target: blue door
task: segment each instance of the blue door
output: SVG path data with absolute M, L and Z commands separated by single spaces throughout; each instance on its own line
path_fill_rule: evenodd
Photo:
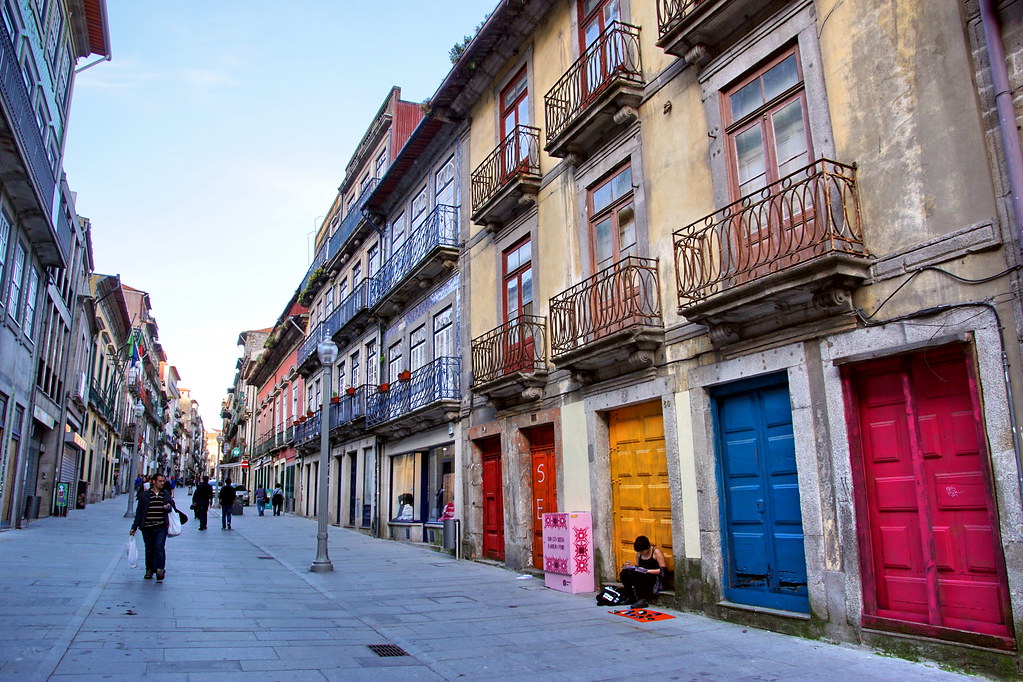
M 724 596 L 733 602 L 808 613 L 805 555 L 789 393 L 784 375 L 733 384 L 715 391 L 715 414 L 721 495 L 720 495 L 726 569 Z

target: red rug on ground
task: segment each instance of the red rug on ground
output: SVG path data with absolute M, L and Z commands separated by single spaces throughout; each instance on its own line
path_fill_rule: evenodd
M 649 622 L 672 619 L 676 617 L 667 614 L 647 609 L 625 609 L 627 610 L 609 611 L 609 613 L 626 617 L 641 622 Z

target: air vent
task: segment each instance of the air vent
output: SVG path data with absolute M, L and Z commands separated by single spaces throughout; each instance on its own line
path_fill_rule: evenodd
M 378 657 L 395 657 L 408 656 L 409 654 L 401 648 L 392 644 L 376 644 L 372 645 L 367 645 Z

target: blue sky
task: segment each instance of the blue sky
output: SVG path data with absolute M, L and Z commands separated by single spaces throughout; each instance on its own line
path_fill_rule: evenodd
M 96 272 L 121 275 L 124 283 L 150 293 L 163 347 L 200 406 L 207 429 L 220 427 L 219 407 L 234 376 L 239 331 L 272 326 L 307 269 L 309 237 L 332 202 L 349 157 L 392 85 L 401 86 L 403 99 L 419 102 L 431 96 L 449 69 L 448 49 L 478 24 L 498 0 L 359 2 L 344 0 L 178 0 L 174 2 L 107 0 L 113 59 L 83 71 L 75 80 L 64 166 L 81 215 L 92 219 Z

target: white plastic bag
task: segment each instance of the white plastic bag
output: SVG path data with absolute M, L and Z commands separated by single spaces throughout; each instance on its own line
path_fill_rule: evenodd
M 134 569 L 138 567 L 138 550 L 135 538 L 132 535 L 127 542 L 126 551 L 126 557 L 130 568 Z
M 180 535 L 182 531 L 182 525 L 176 509 L 172 509 L 168 515 L 168 530 L 167 534 L 171 537 Z

